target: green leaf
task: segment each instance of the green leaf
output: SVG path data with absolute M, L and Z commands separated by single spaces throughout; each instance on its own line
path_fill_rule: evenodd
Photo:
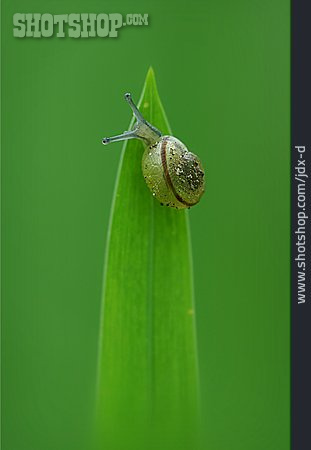
M 139 140 L 129 140 L 124 144 L 117 178 L 109 228 L 105 266 L 103 303 L 101 327 L 98 391 L 98 424 L 111 447 L 121 448 L 121 442 L 124 438 L 124 448 L 129 448 L 129 439 L 137 450 L 143 429 L 146 440 L 151 438 L 149 427 L 156 431 L 153 436 L 153 443 L 159 437 L 163 449 L 166 440 L 180 438 L 185 429 L 191 429 L 197 412 L 198 380 L 196 353 L 191 248 L 188 220 L 188 211 L 172 209 L 161 205 L 151 194 L 142 176 L 141 163 L 144 147 Z M 158 94 L 153 70 L 149 69 L 139 104 L 143 116 L 165 134 L 172 134 Z

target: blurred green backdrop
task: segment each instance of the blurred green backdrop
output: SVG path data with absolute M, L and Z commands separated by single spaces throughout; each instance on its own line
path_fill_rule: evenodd
M 205 448 L 213 450 L 287 450 L 289 445 L 289 29 L 290 2 L 281 0 L 229 0 L 159 1 L 39 0 L 3 0 L 2 5 L 2 151 L 3 316 L 2 325 L 3 347 L 3 450 L 62 450 L 87 448 L 85 436 L 91 417 L 96 370 L 97 345 L 104 251 L 109 212 L 121 145 L 103 148 L 100 138 L 126 129 L 131 115 L 121 96 L 129 89 L 137 100 L 149 65 L 155 68 L 160 94 L 174 133 L 201 157 L 207 169 L 207 192 L 200 205 L 190 211 L 192 233 Z M 150 26 L 122 28 L 118 39 L 17 39 L 13 37 L 12 15 L 17 12 L 64 13 L 149 13 Z

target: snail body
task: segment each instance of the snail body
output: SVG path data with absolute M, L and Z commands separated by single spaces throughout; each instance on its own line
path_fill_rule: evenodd
M 142 140 L 145 144 L 145 149 L 142 159 L 142 172 L 147 185 L 155 198 L 163 205 L 178 209 L 182 209 L 189 208 L 198 203 L 204 192 L 205 181 L 202 165 L 198 157 L 194 154 L 188 151 L 187 147 L 175 137 L 166 135 L 163 136 L 160 131 L 146 121 L 142 116 L 132 100 L 130 94 L 125 94 L 125 98 L 131 107 L 137 120 L 132 130 L 110 138 L 105 138 L 101 141 L 105 144 L 112 142 L 134 138 Z

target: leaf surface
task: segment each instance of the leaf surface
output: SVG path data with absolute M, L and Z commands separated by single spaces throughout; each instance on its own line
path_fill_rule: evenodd
M 182 427 L 189 424 L 196 414 L 198 385 L 197 376 L 191 247 L 188 222 L 188 211 L 171 209 L 163 206 L 153 197 L 144 181 L 141 168 L 144 145 L 139 140 L 129 140 L 124 144 L 117 178 L 109 228 L 105 266 L 100 345 L 98 386 L 99 422 L 107 437 L 110 433 L 112 443 L 121 424 L 125 434 L 131 433 L 137 449 L 137 435 L 143 426 L 146 431 L 149 426 L 169 434 L 179 433 Z M 153 70 L 149 69 L 139 104 L 139 108 L 145 118 L 165 134 L 172 134 L 157 91 Z

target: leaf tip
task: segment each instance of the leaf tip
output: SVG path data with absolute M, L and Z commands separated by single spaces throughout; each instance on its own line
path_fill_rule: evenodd
M 152 66 L 149 66 L 149 68 L 147 74 L 147 78 L 151 78 L 155 79 L 155 75 L 154 70 Z
M 150 66 L 147 73 L 146 80 L 146 84 L 150 86 L 154 86 L 155 90 L 156 89 L 156 85 L 155 74 L 154 70 L 152 66 Z

